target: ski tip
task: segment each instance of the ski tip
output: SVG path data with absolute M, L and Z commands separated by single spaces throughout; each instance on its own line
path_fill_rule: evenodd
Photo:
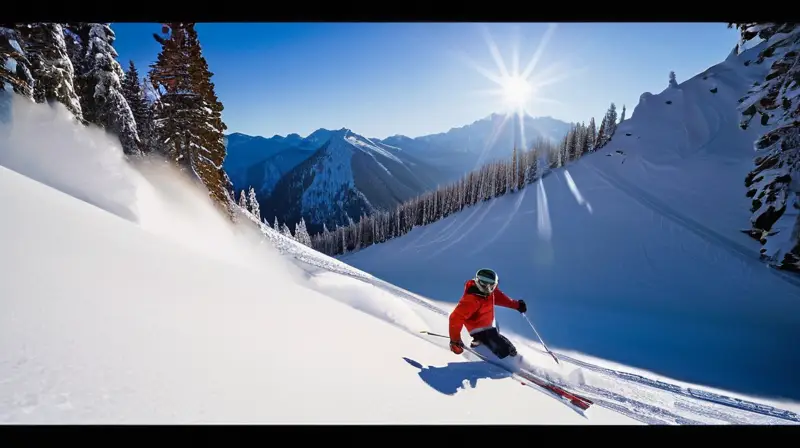
M 591 405 L 592 404 L 588 403 L 582 401 L 576 400 L 572 400 L 571 403 L 582 410 L 588 410 Z

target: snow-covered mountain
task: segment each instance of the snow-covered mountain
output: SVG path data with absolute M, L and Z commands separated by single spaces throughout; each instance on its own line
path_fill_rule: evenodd
M 268 138 L 237 133 L 232 133 L 225 137 L 227 153 L 223 166 L 230 178 L 235 192 L 252 187 L 258 192 L 263 190 L 266 195 L 281 176 L 308 157 L 321 145 L 295 134 L 291 134 L 284 137 L 278 135 Z
M 339 257 L 343 262 L 423 296 L 451 303 L 459 298 L 462 285 L 478 268 L 491 267 L 499 271 L 500 287 L 512 296 L 528 301 L 531 318 L 549 345 L 619 362 L 657 374 L 753 396 L 800 401 L 800 385 L 796 374 L 800 353 L 796 347 L 800 331 L 800 277 L 768 268 L 759 258 L 760 244 L 740 231 L 748 227 L 750 201 L 744 181 L 754 165 L 753 142 L 764 128 L 740 129 L 739 101 L 755 83 L 763 81 L 770 64 L 750 64 L 762 46 L 756 46 L 657 94 L 644 93 L 630 118 L 620 124 L 608 146 L 556 170 L 520 191 L 472 206 L 427 226 L 417 227 L 406 235 Z M 512 311 L 504 311 L 497 321 L 506 333 L 529 334 L 530 327 Z
M 517 132 L 517 143 L 523 140 L 519 132 L 519 123 L 512 124 L 510 117 L 499 114 L 494 114 L 470 124 L 441 133 L 414 138 L 398 135 L 383 139 L 369 138 L 369 145 L 378 146 L 400 158 L 407 154 L 410 163 L 425 166 L 426 176 L 430 177 L 437 183 L 445 183 L 457 178 L 478 165 L 493 159 L 509 156 L 514 146 L 514 125 Z M 327 142 L 334 130 L 320 129 L 304 138 L 297 134 L 267 138 L 236 133 L 227 136 L 228 153 L 224 166 L 237 191 L 253 186 L 260 197 L 268 195 L 279 179 Z M 558 142 L 569 130 L 571 124 L 549 117 L 527 117 L 524 122 L 525 140 L 529 145 L 540 137 Z
M 0 208 L 5 211 L 0 227 L 0 393 L 0 421 L 7 423 L 108 424 L 218 423 L 344 423 L 721 424 L 800 424 L 800 405 L 714 391 L 576 353 L 558 351 L 558 366 L 527 333 L 510 334 L 531 372 L 590 397 L 596 404 L 580 415 L 539 388 L 523 387 L 504 370 L 468 355 L 454 356 L 441 338 L 421 335 L 420 331 L 445 332 L 451 306 L 415 294 L 325 256 L 255 223 L 244 212 L 235 226 L 221 216 L 195 184 L 160 164 L 127 165 L 118 143 L 101 130 L 75 126 L 64 107 L 24 102 L 17 105 L 11 127 L 0 123 Z M 746 359 L 757 354 L 746 350 L 735 356 Z M 499 316 L 504 327 L 510 316 Z
M 357 134 L 348 129 L 333 131 L 321 129 L 311 134 L 306 140 L 322 145 L 316 152 L 283 175 L 275 185 L 270 195 L 260 198 L 261 215 L 271 222 L 276 216 L 281 223 L 288 222 L 291 227 L 303 217 L 311 233 L 321 231 L 324 223 L 330 228 L 348 223 L 348 217 L 356 220 L 363 214 L 368 214 L 375 210 L 385 210 L 437 186 L 435 170 L 419 160 L 397 149 Z
M 400 135 L 390 137 L 379 141 L 385 144 L 400 148 L 409 153 L 425 160 L 443 171 L 443 181 L 451 181 L 489 161 L 509 157 L 514 147 L 529 149 L 537 139 L 546 139 L 555 142 L 560 141 L 569 131 L 572 124 L 550 117 L 535 117 L 526 116 L 521 129 L 519 119 L 505 114 L 493 114 L 470 124 L 441 133 L 412 138 Z

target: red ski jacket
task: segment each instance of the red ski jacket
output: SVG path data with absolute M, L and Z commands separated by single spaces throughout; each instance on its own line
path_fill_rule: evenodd
M 519 302 L 508 297 L 498 288 L 488 295 L 480 291 L 475 284 L 474 280 L 470 279 L 465 283 L 464 292 L 459 302 L 449 317 L 449 336 L 452 341 L 461 341 L 460 333 L 463 325 L 470 332 L 491 327 L 494 320 L 494 305 L 518 310 Z

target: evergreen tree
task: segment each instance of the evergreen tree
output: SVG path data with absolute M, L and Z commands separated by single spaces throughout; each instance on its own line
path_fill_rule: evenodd
M 800 271 L 800 216 L 782 221 L 788 209 L 793 207 L 795 215 L 800 208 L 800 141 L 800 87 L 797 81 L 800 77 L 800 27 L 796 24 L 769 24 L 743 24 L 739 26 L 744 43 L 757 36 L 768 43 L 754 62 L 761 65 L 768 57 L 772 59 L 770 70 L 761 84 L 754 87 L 742 101 L 741 107 L 744 118 L 741 125 L 745 130 L 756 116 L 760 116 L 759 123 L 769 129 L 755 143 L 755 148 L 758 152 L 755 158 L 755 168 L 746 176 L 747 196 L 752 198 L 751 234 L 760 240 L 765 246 L 761 251 L 763 257 L 772 265 L 779 268 Z M 783 243 L 766 245 L 773 239 Z
M 0 23 L 0 92 L 12 91 L 25 97 L 32 99 L 34 82 L 30 69 L 30 62 L 23 47 L 22 38 L 14 27 L 17 25 L 10 23 Z
M 122 92 L 132 111 L 140 141 L 139 149 L 143 153 L 150 153 L 153 149 L 152 141 L 154 125 L 152 119 L 152 112 L 143 90 L 140 77 L 137 69 L 131 59 L 129 66 L 122 83 Z
M 626 118 L 626 109 L 624 104 L 623 106 L 619 121 L 620 125 Z
M 587 133 L 587 143 L 586 152 L 590 151 L 594 151 L 597 139 L 597 130 L 595 121 L 594 117 L 590 117 Z
M 253 187 L 250 187 L 248 196 L 249 202 L 249 210 L 260 222 L 261 218 L 260 211 L 260 207 Z
M 214 201 L 229 212 L 232 201 L 230 193 L 231 182 L 221 166 L 226 154 L 224 142 L 224 132 L 227 128 L 221 119 L 222 104 L 217 99 L 208 66 L 202 54 L 194 24 L 169 23 L 170 34 L 166 38 L 154 35 L 163 46 L 155 63 L 151 65 L 150 77 L 155 89 L 159 91 L 158 107 L 155 112 L 160 138 L 167 143 L 167 155 L 182 169 L 191 173 L 205 185 Z
M 281 226 L 280 228 L 279 222 L 277 216 L 275 216 L 274 220 L 273 229 L 279 232 L 281 231 Z
M 670 71 L 669 76 L 669 87 L 673 88 L 678 87 L 678 84 L 676 80 L 676 76 L 674 71 Z
M 125 153 L 129 155 L 141 155 L 139 148 L 139 138 L 136 128 L 136 122 L 130 107 L 122 93 L 121 81 L 124 77 L 124 72 L 116 60 L 117 54 L 112 45 L 116 36 L 107 23 L 93 23 L 80 27 L 82 33 L 88 29 L 88 40 L 84 41 L 86 62 L 78 76 L 80 85 L 78 89 L 84 119 L 89 123 L 100 126 L 118 137 Z
M 281 233 L 285 236 L 289 238 L 294 239 L 294 238 L 289 228 L 286 223 L 283 223 L 281 229 Z
M 295 234 L 295 239 L 302 244 L 311 247 L 312 245 L 311 238 L 307 230 L 306 224 L 302 216 L 300 220 L 296 225 Z
M 52 102 L 60 102 L 74 115 L 79 122 L 83 121 L 79 99 L 73 85 L 73 81 L 75 74 L 73 66 L 68 54 L 62 26 L 56 23 L 38 23 L 22 24 L 17 26 L 17 30 L 24 41 L 26 54 L 30 63 L 30 70 L 35 83 L 33 91 L 33 100 L 39 103 Z
M 248 203 L 247 202 L 247 198 L 244 190 L 240 190 L 240 193 L 238 205 L 243 209 L 249 211 Z
M 606 132 L 606 142 L 610 141 L 613 137 L 616 131 L 617 125 L 617 121 L 618 117 L 615 104 L 612 102 L 609 108 L 607 113 L 608 117 Z
M 588 136 L 587 130 L 584 124 L 581 122 L 578 126 L 577 131 L 576 141 L 575 145 L 576 159 L 581 157 L 585 154 L 586 150 L 587 134 Z
M 517 176 L 519 169 L 518 167 L 519 163 L 519 153 L 517 150 L 516 146 L 513 147 L 512 157 L 510 169 L 508 176 L 507 187 L 507 191 L 512 192 L 516 190 L 519 182 L 518 181 Z
M 601 122 L 594 144 L 594 149 L 595 151 L 601 148 L 605 145 L 606 139 L 606 132 L 608 125 L 607 120 L 608 122 L 608 114 L 605 114 Z
M 80 74 L 84 72 L 85 62 L 85 50 L 83 42 L 88 40 L 88 24 L 80 22 L 62 23 L 63 36 L 67 53 L 72 65 L 75 76 L 73 83 L 77 93 L 79 89 L 78 83 Z M 81 95 L 78 93 L 77 95 L 80 101 Z

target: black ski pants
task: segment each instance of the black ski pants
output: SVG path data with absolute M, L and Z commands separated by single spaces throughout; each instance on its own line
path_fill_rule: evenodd
M 472 335 L 473 340 L 487 346 L 498 358 L 502 359 L 508 356 L 517 356 L 517 351 L 515 347 L 507 338 L 500 334 L 497 328 L 491 328 L 476 333 Z

